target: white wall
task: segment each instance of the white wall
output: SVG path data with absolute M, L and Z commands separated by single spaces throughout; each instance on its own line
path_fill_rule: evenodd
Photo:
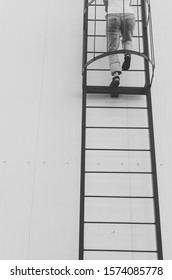
M 81 92 L 82 31 L 82 23 L 83 1 L 31 0 L 0 0 L 0 36 L 1 40 L 0 51 L 0 172 L 0 259 L 78 259 L 79 190 L 80 176 Z M 156 0 L 152 0 L 152 4 L 156 65 L 156 73 L 152 91 L 157 155 L 157 161 L 162 221 L 164 255 L 167 259 L 172 259 L 172 243 L 170 239 L 172 235 L 171 217 L 172 213 L 171 204 L 172 193 L 170 184 L 171 180 L 172 153 L 171 142 L 171 102 L 169 62 L 170 58 L 170 38 L 167 38 L 167 29 L 170 25 L 170 19 L 167 14 L 167 7 L 171 5 L 169 0 L 166 7 L 162 7 L 161 2 Z M 166 21 L 162 21 L 162 14 L 166 14 Z
M 152 91 L 153 105 L 156 146 L 157 165 L 158 171 L 158 177 L 161 211 L 161 218 L 162 230 L 164 253 L 164 258 L 168 259 L 172 259 L 172 242 L 171 238 L 172 234 L 172 206 L 171 202 L 172 192 L 171 184 L 172 180 L 172 174 L 171 170 L 172 162 L 172 149 L 171 142 L 172 144 L 171 106 L 172 102 L 171 87 L 171 67 L 172 63 L 171 50 L 171 40 L 169 33 L 171 22 L 170 11 L 172 7 L 172 2 L 168 0 L 163 3 L 161 1 L 151 0 L 151 7 L 153 19 L 154 35 L 154 41 L 156 65 L 155 74 Z
M 82 1 L 67 1 L 45 0 L 0 0 L 0 32 L 1 36 L 0 59 L 0 135 L 0 166 L 1 170 L 0 181 L 0 259 L 77 259 L 78 255 L 79 189 L 80 173 L 80 138 L 81 116 L 81 72 L 82 50 L 82 19 L 83 5 Z

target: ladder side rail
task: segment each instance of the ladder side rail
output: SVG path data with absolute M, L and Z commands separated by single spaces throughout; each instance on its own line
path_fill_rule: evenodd
M 154 205 L 155 220 L 156 224 L 156 238 L 158 255 L 158 259 L 161 260 L 163 259 L 162 241 L 161 230 L 160 219 L 159 198 L 158 190 L 157 173 L 156 163 L 155 148 L 154 132 L 153 119 L 152 104 L 150 86 L 149 88 L 150 82 L 150 75 L 149 64 L 147 60 L 144 61 L 145 65 L 145 78 L 147 90 L 147 94 L 146 96 L 147 100 L 148 112 L 148 116 L 149 134 L 150 141 L 151 157 L 152 175 L 153 185 Z M 144 0 L 142 0 L 142 8 L 143 28 L 144 39 L 143 41 L 145 54 L 149 56 L 148 37 L 146 21 L 147 17 L 146 12 L 146 4 Z
M 82 104 L 82 121 L 81 142 L 81 164 L 80 185 L 80 215 L 79 236 L 79 260 L 83 260 L 84 256 L 84 216 L 85 198 L 84 200 L 85 192 L 85 156 L 86 126 L 86 95 L 87 75 L 87 67 L 84 66 L 86 64 L 87 58 L 87 43 L 88 23 L 88 10 L 87 8 L 88 4 L 88 0 L 85 0 L 84 9 L 84 21 L 83 28 L 84 26 L 83 34 L 83 82 L 82 87 L 83 85 Z

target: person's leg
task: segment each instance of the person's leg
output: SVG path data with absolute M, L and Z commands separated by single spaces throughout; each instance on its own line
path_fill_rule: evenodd
M 131 58 L 131 54 L 126 52 L 128 51 L 126 50 L 132 50 L 132 41 L 133 33 L 135 26 L 135 18 L 134 14 L 127 14 L 123 16 L 122 23 L 121 31 L 122 37 L 122 46 L 126 51 L 125 55 L 124 56 L 124 62 L 122 66 L 123 71 L 124 70 L 128 70 L 130 67 Z
M 115 51 L 118 49 L 120 41 L 120 31 L 121 25 L 120 16 L 117 14 L 110 14 L 106 16 L 107 23 L 106 26 L 107 47 L 107 51 L 110 52 Z M 113 54 L 108 56 L 109 62 L 110 71 L 112 75 L 113 76 L 121 73 L 121 68 L 119 60 L 117 54 Z

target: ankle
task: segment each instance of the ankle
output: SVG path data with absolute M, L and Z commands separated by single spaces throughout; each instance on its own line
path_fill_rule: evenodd
M 120 75 L 121 73 L 121 71 L 116 71 L 112 73 L 112 76 L 115 77 Z

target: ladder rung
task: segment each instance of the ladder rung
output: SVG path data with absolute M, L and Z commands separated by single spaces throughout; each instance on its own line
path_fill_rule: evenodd
M 148 131 L 149 127 L 99 127 L 95 126 L 97 127 L 93 126 L 86 126 L 86 129 L 122 129 L 120 130 L 125 129 L 147 129 Z
M 89 151 L 113 151 L 128 152 L 149 152 L 152 150 L 148 149 L 117 149 L 103 148 L 87 148 L 84 150 Z
M 98 221 L 100 222 L 96 221 L 86 221 L 83 223 L 88 224 L 115 224 L 119 225 L 117 224 L 122 225 L 156 225 L 156 223 L 152 222 L 146 222 L 148 223 L 144 222 L 112 222 Z
M 128 253 L 126 252 L 141 253 L 158 253 L 158 251 L 156 250 L 121 250 L 105 249 L 84 249 L 84 251 L 97 252 L 122 252 L 126 253 L 124 252 Z
M 128 107 L 114 106 L 86 106 L 86 108 L 91 109 L 128 109 L 137 110 L 138 109 L 139 110 L 144 109 L 148 109 L 148 107 Z
M 90 54 L 106 54 L 108 52 L 102 51 L 90 51 L 92 50 L 89 51 L 88 49 L 87 54 L 89 53 Z M 143 55 L 145 53 L 141 52 L 139 54 Z
M 104 4 L 92 4 L 88 6 L 94 6 L 95 7 L 99 6 L 104 7 Z M 141 7 L 143 5 L 137 4 L 139 5 L 135 4 L 130 5 L 133 7 L 139 7 L 140 6 Z
M 148 109 L 148 107 L 127 107 L 113 106 L 86 106 L 86 108 L 91 109 L 132 109 L 134 110 L 137 109 L 135 110 L 139 109 L 137 110 L 144 109 Z
M 100 94 L 106 94 L 104 93 L 113 94 L 111 93 L 117 94 L 134 95 L 146 95 L 147 91 L 147 88 L 143 87 L 119 87 L 114 90 L 115 89 L 108 87 L 110 86 L 87 86 L 86 88 L 87 94 L 91 94 L 95 93 Z
M 86 35 L 89 37 L 98 38 L 106 38 L 106 35 L 100 35 L 102 34 L 97 35 L 91 34 Z M 141 35 L 139 36 L 135 35 L 131 38 L 143 38 L 143 36 Z
M 152 172 L 138 172 L 130 171 L 132 172 L 122 171 L 85 171 L 85 173 L 90 174 L 144 174 L 149 175 L 147 174 L 152 174 Z
M 106 22 L 106 19 L 95 19 L 91 18 L 87 20 L 90 22 Z M 135 22 L 142 22 L 142 20 L 138 19 L 140 20 L 136 19 Z
M 100 196 L 96 195 L 85 195 L 86 198 L 111 198 L 115 199 L 113 198 L 118 199 L 152 199 L 155 197 L 150 196 L 152 197 L 146 196 L 104 196 L 98 195 Z
M 98 69 L 94 68 L 96 69 L 87 69 L 87 71 L 95 71 L 108 72 L 111 70 L 107 69 Z M 134 70 L 130 69 L 126 71 L 129 72 L 145 72 L 145 70 L 138 70 L 132 69 Z

